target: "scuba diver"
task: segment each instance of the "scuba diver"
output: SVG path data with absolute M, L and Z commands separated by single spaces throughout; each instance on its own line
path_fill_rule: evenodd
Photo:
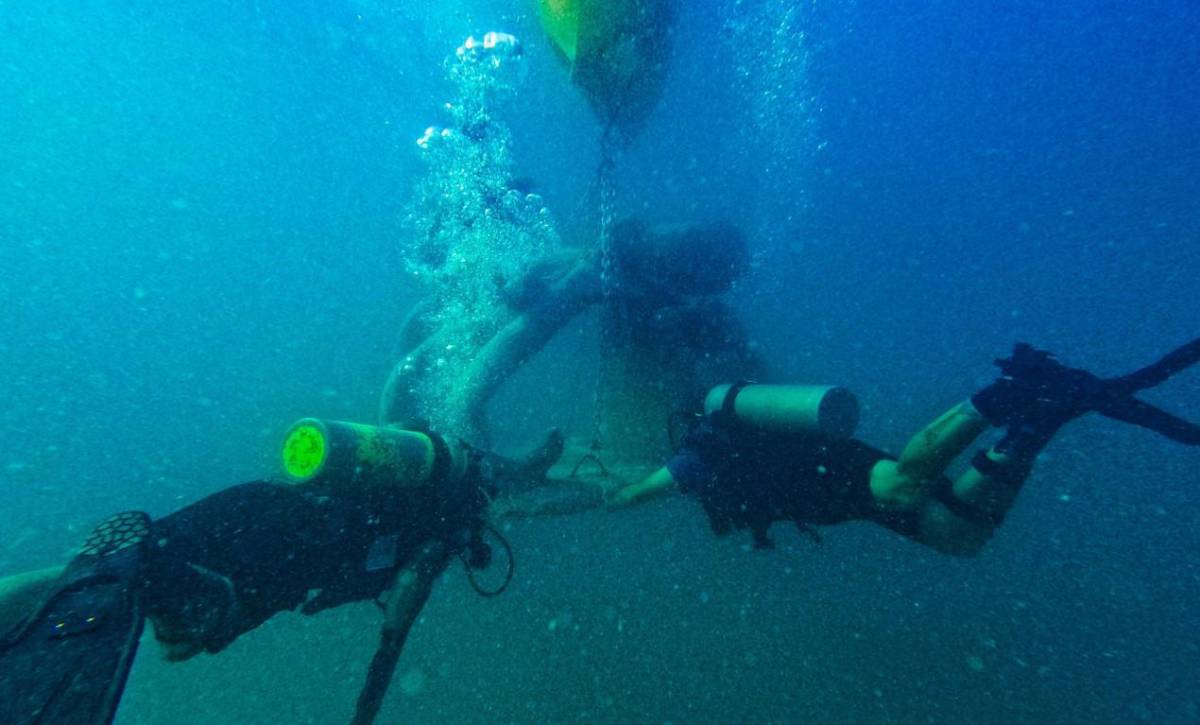
M 1103 378 L 1062 364 L 1051 354 L 1024 344 L 1016 345 L 1010 357 L 995 361 L 1002 373 L 997 380 L 933 421 L 909 441 L 899 458 L 850 437 L 857 422 L 857 400 L 844 388 L 754 385 L 745 383 L 715 387 L 705 400 L 705 415 L 692 424 L 678 452 L 667 464 L 638 483 L 618 490 L 610 499 L 610 509 L 629 506 L 676 489 L 699 499 L 716 534 L 723 535 L 735 529 L 750 529 L 757 549 L 772 546 L 767 529 L 775 521 L 791 521 L 804 532 L 819 538 L 811 526 L 857 520 L 874 521 L 913 540 L 954 556 L 972 556 L 978 553 L 1004 519 L 1040 453 L 1065 424 L 1090 412 L 1149 429 L 1185 445 L 1200 446 L 1200 427 L 1133 397 L 1200 361 L 1200 338 L 1171 352 L 1153 364 L 1121 377 Z M 996 444 L 975 454 L 967 471 L 953 481 L 943 473 L 950 462 L 993 425 L 1006 431 Z
M 380 707 L 407 635 L 441 572 L 456 558 L 462 559 L 475 590 L 487 596 L 500 593 L 513 575 L 511 549 L 486 521 L 488 502 L 497 492 L 538 483 L 560 456 L 564 442 L 555 429 L 543 446 L 522 461 L 505 459 L 428 431 L 306 419 L 293 424 L 283 445 L 284 480 L 247 482 L 218 492 L 157 520 L 138 510 L 115 515 L 98 525 L 68 566 L 0 582 L 0 604 L 39 601 L 18 624 L 0 636 L 0 698 L 6 723 L 109 723 L 114 715 L 147 618 L 170 661 L 184 660 L 202 651 L 215 654 L 280 611 L 297 609 L 308 615 L 353 601 L 376 600 L 385 615 L 380 640 L 357 704 L 354 723 L 371 723 Z M 489 567 L 491 547 L 484 539 L 489 530 L 509 552 L 507 576 L 496 590 L 481 589 L 471 570 Z

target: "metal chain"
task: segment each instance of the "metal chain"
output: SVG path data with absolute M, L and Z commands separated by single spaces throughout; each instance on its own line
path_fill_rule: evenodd
M 614 266 L 611 241 L 612 226 L 615 218 L 616 195 L 615 174 L 618 147 L 616 134 L 609 127 L 601 137 L 600 160 L 596 173 L 599 201 L 599 218 L 598 241 L 602 302 L 600 326 L 599 367 L 593 391 L 593 432 L 591 448 L 596 449 L 603 448 L 606 430 L 603 390 L 611 378 L 610 362 L 614 345 L 614 334 L 618 321 L 616 317 Z

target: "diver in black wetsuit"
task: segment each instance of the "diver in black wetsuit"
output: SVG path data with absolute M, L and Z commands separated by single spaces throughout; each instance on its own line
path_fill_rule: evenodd
M 141 512 L 120 513 L 99 525 L 76 558 L 41 581 L 41 603 L 5 634 L 0 626 L 0 701 L 4 723 L 107 723 L 113 718 L 146 618 L 172 661 L 206 651 L 215 654 L 280 611 L 297 609 L 308 615 L 352 601 L 386 598 L 380 643 L 359 700 L 354 723 L 371 723 L 380 705 L 406 636 L 438 577 L 457 555 L 469 569 L 487 567 L 492 553 L 484 538 L 488 501 L 498 491 L 540 480 L 562 452 L 562 435 L 553 430 L 545 445 L 524 461 L 510 461 L 431 433 L 305 419 L 293 427 L 284 451 L 286 481 L 259 481 L 233 486 L 156 520 Z
M 810 525 L 868 519 L 942 552 L 965 556 L 976 555 L 1004 519 L 1040 452 L 1063 425 L 1091 411 L 1143 427 L 1186 445 L 1200 445 L 1200 427 L 1134 398 L 1136 392 L 1157 385 L 1200 360 L 1200 339 L 1182 346 L 1151 365 L 1119 378 L 1100 378 L 1084 370 L 1064 366 L 1048 353 L 1019 343 L 1010 357 L 997 361 L 1002 375 L 993 383 L 944 414 L 911 439 L 898 459 L 861 441 L 809 432 L 801 435 L 767 431 L 740 420 L 735 413 L 739 386 L 731 386 L 720 407 L 693 426 L 673 460 L 641 482 L 617 491 L 609 507 L 624 507 L 676 488 L 700 500 L 717 535 L 749 528 L 758 547 L 771 546 L 766 530 L 775 521 L 790 521 L 808 532 Z M 943 474 L 946 467 L 982 433 L 994 426 L 1006 429 L 999 443 L 974 455 L 969 469 L 953 482 Z

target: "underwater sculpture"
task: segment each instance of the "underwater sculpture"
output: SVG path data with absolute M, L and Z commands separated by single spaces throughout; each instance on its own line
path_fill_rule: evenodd
M 624 358 L 654 354 L 662 358 L 656 370 L 671 370 L 682 379 L 666 388 L 665 395 L 673 400 L 697 396 L 732 370 L 759 375 L 763 366 L 735 315 L 719 298 L 748 267 L 748 249 L 737 229 L 721 224 L 680 227 L 654 227 L 628 220 L 615 228 L 612 273 L 622 341 L 615 354 Z M 477 440 L 486 441 L 485 404 L 503 383 L 572 319 L 603 301 L 600 260 L 593 250 L 564 250 L 538 260 L 526 275 L 503 288 L 501 322 L 462 369 L 453 371 L 456 383 L 456 404 L 466 411 Z M 431 326 L 425 317 L 433 312 L 428 305 L 419 306 L 410 316 L 403 334 L 405 352 L 388 377 L 381 400 L 380 422 L 399 423 L 424 416 L 415 394 L 425 376 L 436 375 L 444 368 L 436 362 L 459 333 L 452 327 Z M 660 431 L 667 415 L 656 407 L 653 426 Z M 635 400 L 638 392 L 614 381 L 621 394 Z M 716 369 L 702 374 L 701 365 Z M 644 384 L 659 381 L 639 379 Z
M 416 143 L 429 169 L 417 185 L 404 252 L 409 272 L 426 293 L 410 314 L 401 333 L 401 352 L 386 381 L 379 408 L 379 422 L 396 425 L 418 420 L 486 446 L 490 440 L 485 407 L 498 388 L 564 326 L 589 308 L 600 306 L 601 358 L 596 439 L 605 438 L 606 457 L 637 460 L 648 466 L 665 452 L 664 422 L 679 400 L 697 396 L 735 370 L 758 376 L 763 368 L 736 317 L 720 298 L 749 267 L 749 249 L 739 230 L 729 225 L 653 226 L 638 220 L 616 221 L 611 204 L 602 210 L 598 239 L 575 249 L 563 246 L 541 197 L 514 179 L 510 133 L 500 113 L 519 87 L 524 53 L 514 36 L 490 32 L 480 39 L 469 38 L 447 62 L 455 96 L 446 105 L 451 124 L 444 128 L 430 127 Z M 671 14 L 668 2 L 544 2 L 541 17 L 557 50 L 572 63 L 572 75 L 608 128 L 619 128 L 627 137 L 644 119 L 660 92 Z M 606 159 L 597 178 L 602 197 L 611 200 L 611 159 Z

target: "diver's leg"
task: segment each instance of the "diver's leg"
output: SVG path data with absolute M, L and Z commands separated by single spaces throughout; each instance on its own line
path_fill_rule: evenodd
M 1083 370 L 1065 367 L 1050 354 L 1019 343 L 1010 357 L 996 362 L 1002 368 L 1002 377 L 972 397 L 970 404 L 984 422 L 1008 428 L 1004 437 L 991 449 L 977 453 L 969 469 L 952 484 L 935 486 L 920 506 L 915 538 L 946 553 L 975 555 L 1007 515 L 1038 456 L 1062 426 L 1087 412 L 1096 411 L 1115 419 L 1146 427 L 1178 442 L 1200 446 L 1200 427 L 1131 397 L 1136 391 L 1157 385 L 1200 361 L 1200 340 L 1195 340 L 1169 353 L 1155 363 L 1123 377 L 1103 380 Z M 922 460 L 918 445 L 915 460 Z
M 924 481 L 932 480 L 942 475 L 949 463 L 965 450 L 976 438 L 990 427 L 990 423 L 982 416 L 968 400 L 962 402 L 940 416 L 910 439 L 897 462 L 900 475 Z
M 51 592 L 64 567 L 56 566 L 0 578 L 0 633 L 7 632 L 34 610 L 37 605 Z
M 943 414 L 909 441 L 898 461 L 881 461 L 871 472 L 871 491 L 884 510 L 912 510 L 916 520 L 905 535 L 945 553 L 963 556 L 975 555 L 990 538 L 1012 505 L 1037 456 L 1065 421 L 1055 419 L 1012 424 L 1004 438 L 992 448 L 980 451 L 972 460 L 970 468 L 952 484 L 943 474 L 946 467 L 980 435 L 998 423 L 996 414 L 988 415 L 1002 402 L 1007 414 L 1015 415 L 1024 401 L 999 386 L 1006 386 L 1007 382 L 999 381 Z
M 871 492 L 880 504 L 890 508 L 906 508 L 918 505 L 934 483 L 939 480 L 949 463 L 960 454 L 981 434 L 989 428 L 990 424 L 969 401 L 964 401 L 940 416 L 911 438 L 897 461 L 882 461 L 873 470 L 871 476 Z
M 922 504 L 918 516 L 918 540 L 942 552 L 962 556 L 974 556 L 992 536 L 1013 505 L 1039 454 L 1052 438 L 1058 427 L 1048 426 L 1036 429 L 1027 428 L 1010 432 L 993 447 L 977 452 L 969 468 L 952 483 L 944 480 Z

